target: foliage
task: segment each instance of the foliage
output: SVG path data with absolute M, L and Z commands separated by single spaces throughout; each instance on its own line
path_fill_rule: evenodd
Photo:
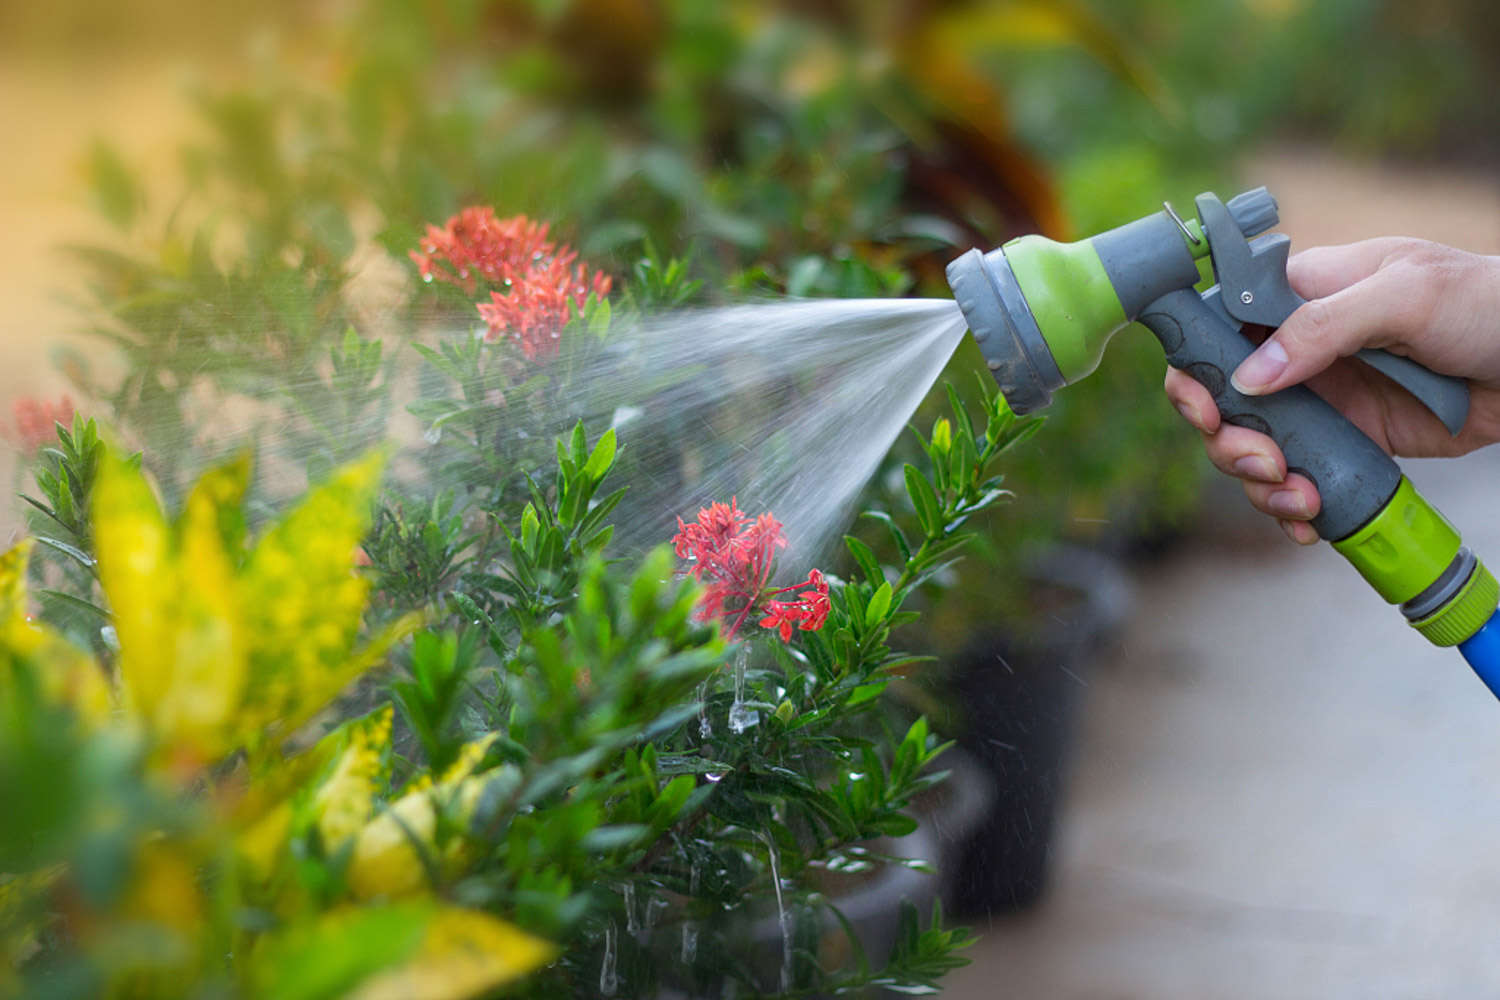
M 889 863 L 879 840 L 911 833 L 913 801 L 944 777 L 928 765 L 944 750 L 919 719 L 891 733 L 878 696 L 913 658 L 890 649 L 891 631 L 915 617 L 901 607 L 964 543 L 963 522 L 1007 494 L 986 470 L 1029 431 L 990 389 L 981 423 L 943 421 L 924 443 L 932 472 L 907 466 L 907 493 L 923 530 L 915 541 L 882 515 L 903 556 L 887 568 L 851 538 L 861 579 L 830 582 L 826 626 L 761 646 L 727 641 L 697 614 L 700 590 L 661 547 L 628 573 L 604 559 L 614 495 L 600 492 L 618 453 L 613 430 L 590 443 L 581 425 L 556 447 L 556 473 L 546 490 L 527 476 L 530 498 L 516 521 L 497 526 L 505 547 L 475 566 L 460 557 L 420 603 L 446 620 L 417 632 L 388 703 L 316 736 L 314 719 L 342 689 L 379 661 L 414 620 L 402 617 L 358 645 L 359 621 L 378 568 L 350 574 L 375 496 L 379 458 L 344 465 L 252 542 L 246 526 L 247 457 L 214 468 L 193 486 L 178 517 L 165 517 L 138 465 L 107 449 L 99 455 L 87 535 L 117 646 L 106 665 L 24 618 L 24 551 L 4 562 L 7 733 L 0 774 L 15 820 L 0 859 L 16 916 L 6 921 L 6 951 L 28 989 L 184 996 L 199 982 L 232 992 L 294 996 L 481 995 L 508 981 L 520 995 L 588 994 L 606 968 L 617 996 L 651 995 L 662 984 L 713 994 L 812 996 L 883 986 L 930 989 L 969 938 L 934 915 L 925 930 L 908 911 L 896 950 L 882 963 L 862 955 L 848 967 L 823 970 L 817 960 L 818 928 L 840 926 L 822 879 Z M 775 898 L 792 931 L 779 977 L 744 933 L 740 900 Z M 127 953 L 114 944 L 126 932 L 152 944 Z
M 182 516 L 168 523 L 134 464 L 108 452 L 100 457 L 91 525 L 102 590 L 119 633 L 118 656 L 106 666 L 26 617 L 25 546 L 0 559 L 0 783 L 9 816 L 0 845 L 1 987 L 56 996 L 189 996 L 202 990 L 296 997 L 421 995 L 454 998 L 482 995 L 551 959 L 550 946 L 480 911 L 434 900 L 325 909 L 308 901 L 321 888 L 310 873 L 280 873 L 267 859 L 287 858 L 309 822 L 326 832 L 364 824 L 373 812 L 370 719 L 352 721 L 298 754 L 285 741 L 350 681 L 377 663 L 406 624 L 387 630 L 357 650 L 351 628 L 362 610 L 364 585 L 349 569 L 381 463 L 374 458 L 340 469 L 252 545 L 246 542 L 242 501 L 249 468 L 243 459 L 214 471 L 195 485 Z

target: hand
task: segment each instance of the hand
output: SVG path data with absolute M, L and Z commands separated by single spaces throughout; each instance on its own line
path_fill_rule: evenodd
M 1265 395 L 1304 381 L 1390 454 L 1414 457 L 1453 457 L 1500 440 L 1500 257 L 1480 256 L 1422 240 L 1392 237 L 1335 247 L 1314 248 L 1294 256 L 1288 262 L 1289 283 L 1307 302 L 1253 352 L 1231 377 L 1235 388 L 1247 395 Z M 1204 434 L 1208 457 L 1221 471 L 1241 479 L 1252 506 L 1278 519 L 1288 536 L 1302 545 L 1319 541 L 1309 521 L 1321 507 L 1317 490 L 1305 476 L 1288 474 L 1282 450 L 1265 434 L 1221 422 L 1217 406 L 1205 388 L 1178 369 L 1168 368 L 1165 392 L 1184 417 Z M 1470 379 L 1470 417 L 1459 435 L 1451 437 L 1437 417 L 1398 385 L 1349 356 L 1368 346 L 1411 357 L 1434 371 Z

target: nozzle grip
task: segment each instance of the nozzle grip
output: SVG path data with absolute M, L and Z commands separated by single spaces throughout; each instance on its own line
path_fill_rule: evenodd
M 1381 511 L 1394 494 L 1401 480 L 1400 468 L 1380 447 L 1326 402 L 1304 386 L 1295 386 L 1267 396 L 1247 397 L 1233 388 L 1229 376 L 1255 347 L 1219 302 L 1217 287 L 1202 295 L 1189 288 L 1164 295 L 1143 309 L 1140 320 L 1158 337 L 1170 362 L 1210 390 L 1224 420 L 1269 434 L 1282 449 L 1289 469 L 1303 473 L 1317 485 L 1322 499 L 1320 514 L 1311 523 L 1321 537 L 1334 542 L 1353 534 Z

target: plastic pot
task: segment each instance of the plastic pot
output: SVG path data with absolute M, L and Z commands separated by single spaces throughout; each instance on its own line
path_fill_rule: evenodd
M 1038 559 L 1027 577 L 1034 582 L 1031 620 L 1010 631 L 990 630 L 975 637 L 955 664 L 952 697 L 963 706 L 966 718 L 957 738 L 960 746 L 987 772 L 991 795 L 986 812 L 970 830 L 944 837 L 944 902 L 955 915 L 974 917 L 1010 912 L 1032 906 L 1043 894 L 1047 884 L 1059 803 L 1063 793 L 1077 709 L 1092 660 L 1129 615 L 1133 587 L 1115 560 L 1090 550 L 1059 546 Z

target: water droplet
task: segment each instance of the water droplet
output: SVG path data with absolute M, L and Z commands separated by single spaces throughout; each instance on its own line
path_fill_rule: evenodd
M 723 779 L 724 774 L 720 772 L 705 772 L 704 777 L 709 783 L 718 783 Z
M 783 947 L 782 963 L 780 973 L 780 988 L 784 993 L 791 989 L 793 945 L 792 936 L 792 924 L 784 905 L 781 882 L 779 875 L 778 854 L 774 841 L 768 836 L 762 835 L 767 848 L 768 858 L 774 888 Z
M 728 712 L 728 724 L 731 731 L 737 735 L 758 724 L 759 720 L 758 711 L 744 704 L 745 673 L 749 657 L 749 646 L 742 646 L 735 660 L 735 686 L 734 699 Z
M 627 882 L 623 888 L 623 900 L 627 923 L 627 932 L 633 936 L 638 936 L 640 928 L 636 918 L 635 905 L 635 884 Z
M 758 711 L 745 705 L 737 700 L 730 707 L 728 715 L 728 724 L 730 731 L 737 735 L 757 725 L 760 720 Z
M 422 275 L 422 281 L 425 283 L 431 283 L 434 279 L 433 274 L 429 272 Z
M 442 434 L 442 430 L 441 426 L 433 425 L 426 430 L 423 435 L 424 440 L 430 444 L 437 444 L 441 440 Z
M 608 997 L 614 995 L 618 989 L 618 977 L 616 967 L 616 954 L 615 947 L 616 927 L 612 922 L 605 930 L 605 949 L 603 957 L 599 982 L 599 989 L 602 995 Z
M 660 914 L 669 908 L 669 903 L 664 899 L 653 896 L 648 900 L 645 917 L 643 931 L 648 935 L 655 925 Z

